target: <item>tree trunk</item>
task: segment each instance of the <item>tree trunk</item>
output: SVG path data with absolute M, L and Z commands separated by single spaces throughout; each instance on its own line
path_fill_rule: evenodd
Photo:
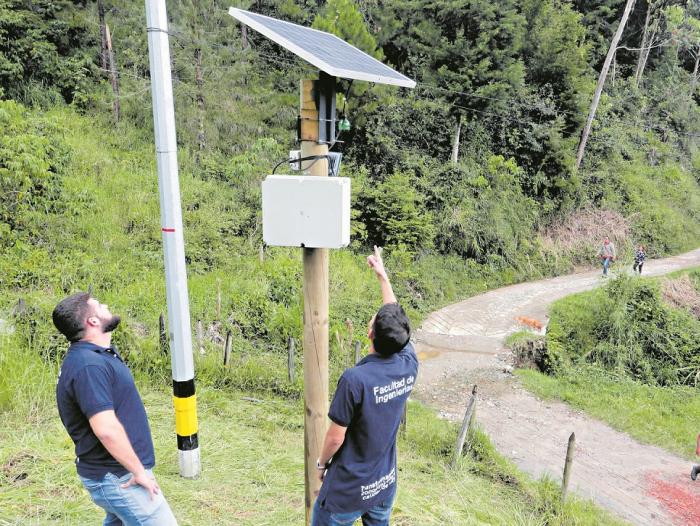
M 455 132 L 453 145 L 451 159 L 452 163 L 458 163 L 459 154 L 460 138 L 462 121 L 462 117 L 459 116 Z
M 119 122 L 120 118 L 120 104 L 119 83 L 118 74 L 115 57 L 115 54 L 113 50 L 110 31 L 108 25 L 105 25 L 105 29 L 107 45 L 110 79 L 113 91 L 114 97 L 113 109 L 115 122 Z
M 639 87 L 649 53 L 648 47 L 650 47 L 655 34 L 653 31 L 650 38 L 650 21 L 653 4 L 651 0 L 649 0 L 645 20 L 642 39 L 639 54 L 635 75 L 636 86 Z
M 245 50 L 249 48 L 248 31 L 248 27 L 244 24 L 243 23 L 241 27 L 242 37 L 242 49 Z
M 696 49 L 694 69 L 693 71 L 691 85 L 694 90 L 699 80 L 700 69 L 699 71 L 700 65 L 700 46 Z
M 102 0 L 97 1 L 99 24 L 101 43 L 101 66 L 103 73 L 103 75 L 107 73 L 108 69 L 108 56 L 107 39 L 105 21 L 105 12 L 104 5 Z
M 599 76 L 598 82 L 590 108 L 588 117 L 582 133 L 577 153 L 576 166 L 576 170 L 578 170 L 582 161 L 587 141 L 597 109 L 608 72 L 619 41 L 623 32 L 630 14 L 636 0 L 627 0 L 627 2 L 619 25 L 613 38 L 603 66 Z
M 612 86 L 615 87 L 616 71 L 616 51 L 613 56 L 612 65 L 612 75 L 611 73 L 612 81 Z
M 202 52 L 201 48 L 195 48 L 194 52 L 195 64 L 196 97 L 196 101 L 198 110 L 198 130 L 197 139 L 199 150 L 204 150 L 206 146 L 204 125 L 205 113 L 205 105 L 203 87 L 202 62 Z

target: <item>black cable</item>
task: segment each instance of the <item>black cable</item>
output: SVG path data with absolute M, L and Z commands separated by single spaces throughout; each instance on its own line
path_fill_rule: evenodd
M 274 175 L 276 171 L 282 164 L 287 163 L 291 164 L 294 163 L 299 163 L 299 167 L 301 168 L 301 162 L 306 161 L 313 160 L 313 162 L 305 168 L 307 169 L 311 168 L 318 160 L 326 158 L 330 162 L 333 156 L 327 155 L 314 155 L 296 159 L 285 159 L 276 164 L 272 171 L 272 175 Z

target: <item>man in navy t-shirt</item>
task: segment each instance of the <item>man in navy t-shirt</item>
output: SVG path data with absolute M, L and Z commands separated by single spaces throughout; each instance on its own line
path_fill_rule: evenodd
M 107 307 L 85 293 L 77 293 L 62 300 L 53 311 L 53 320 L 56 327 L 71 343 L 60 369 L 56 393 L 59 414 L 65 428 L 75 444 L 76 464 L 78 475 L 95 503 L 107 511 L 103 526 L 134 525 L 165 526 L 177 525 L 176 520 L 151 471 L 155 463 L 154 450 L 146 413 L 130 371 L 111 342 L 111 333 L 119 324 L 120 318 L 111 314 Z
M 317 466 L 322 485 L 313 510 L 312 526 L 350 525 L 361 516 L 364 526 L 379 526 L 388 525 L 396 490 L 397 474 L 396 438 L 403 409 L 416 381 L 418 361 L 410 340 L 410 328 L 408 318 L 396 299 L 385 270 L 379 249 L 375 247 L 374 255 L 369 256 L 367 260 L 380 282 L 383 304 L 369 324 L 370 353 L 354 367 L 345 371 L 339 380 L 329 411 L 330 425 Z

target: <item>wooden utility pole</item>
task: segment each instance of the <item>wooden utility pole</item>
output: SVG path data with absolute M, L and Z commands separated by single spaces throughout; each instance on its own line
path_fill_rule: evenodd
M 115 56 L 112 45 L 111 36 L 109 26 L 105 24 L 105 29 L 107 48 L 107 54 L 108 58 L 110 79 L 113 91 L 114 98 L 113 107 L 115 122 L 119 122 L 120 118 L 120 105 L 119 82 Z
M 312 509 L 316 493 L 320 487 L 317 475 L 316 462 L 320 455 L 326 428 L 326 418 L 328 407 L 329 287 L 329 251 L 324 248 L 303 248 L 303 275 L 304 321 L 303 340 L 304 403 L 305 485 L 306 525 L 310 524 Z M 313 89 L 317 81 L 303 79 L 300 86 L 301 144 L 301 157 L 328 155 L 328 144 L 318 144 L 319 134 L 319 112 L 315 96 L 317 90 Z M 328 176 L 328 159 L 322 159 L 306 162 L 302 167 L 309 175 Z
M 582 133 L 577 152 L 576 166 L 576 170 L 578 170 L 582 161 L 588 137 L 590 133 L 607 75 L 609 69 L 617 48 L 617 46 L 625 27 L 631 11 L 635 3 L 635 0 L 627 0 L 621 21 L 614 35 L 603 66 L 599 76 L 598 82 L 590 108 L 588 117 Z

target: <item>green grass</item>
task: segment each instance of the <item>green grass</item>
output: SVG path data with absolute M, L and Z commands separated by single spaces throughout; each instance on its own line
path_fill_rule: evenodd
M 508 335 L 505 341 L 505 345 L 510 347 L 519 343 L 525 342 L 537 339 L 543 338 L 544 337 L 532 331 L 528 330 L 519 330 L 519 331 L 512 333 Z
M 559 399 L 600 419 L 643 442 L 660 446 L 689 459 L 693 457 L 696 439 L 699 432 L 700 392 L 694 385 L 659 385 L 652 374 L 635 380 L 631 372 L 646 356 L 627 358 L 627 346 L 638 344 L 653 330 L 656 338 L 664 338 L 665 345 L 660 347 L 670 354 L 672 330 L 679 334 L 698 323 L 686 312 L 661 306 L 661 295 L 647 297 L 648 313 L 655 309 L 666 309 L 667 314 L 660 319 L 674 321 L 660 325 L 655 318 L 634 317 L 634 293 L 640 287 L 656 287 L 655 282 L 662 278 L 650 280 L 617 281 L 595 290 L 573 295 L 555 302 L 550 311 L 550 322 L 547 336 L 548 352 L 558 360 L 552 376 L 532 370 L 517 370 L 517 374 L 526 388 L 543 398 Z M 606 329 L 611 312 L 619 334 L 632 334 L 628 338 L 618 337 L 619 342 L 614 351 L 600 357 L 593 351 L 602 347 L 610 336 Z M 687 274 L 698 284 L 699 269 L 690 269 L 669 274 L 672 278 Z M 633 292 L 613 299 L 608 290 L 613 285 L 628 289 Z M 516 342 L 525 335 L 511 337 Z M 689 345 L 698 345 L 691 337 Z
M 245 400 L 246 392 L 203 388 L 198 389 L 202 475 L 198 480 L 184 480 L 178 474 L 173 411 L 169 389 L 146 388 L 142 389 L 153 433 L 158 462 L 155 473 L 181 525 L 270 525 L 303 523 L 303 408 L 300 402 L 256 394 L 253 402 Z M 454 471 L 448 467 L 457 430 L 456 425 L 440 419 L 417 403 L 409 404 L 407 436 L 399 441 L 399 492 L 392 523 L 396 525 L 589 525 L 620 524 L 589 503 L 572 498 L 561 508 L 555 483 L 550 481 L 530 482 L 511 464 L 498 455 L 485 437 L 477 432 L 470 455 L 465 456 Z M 49 387 L 54 374 L 49 366 L 37 371 L 36 383 L 23 384 L 17 391 L 12 408 L 3 412 L 0 433 L 0 525 L 69 525 L 98 523 L 102 514 L 82 488 L 74 471 L 72 444 L 57 417 Z
M 686 387 L 662 387 L 646 385 L 625 377 L 613 377 L 602 371 L 588 367 L 572 369 L 555 377 L 532 370 L 517 370 L 516 373 L 528 390 L 545 399 L 559 399 L 582 410 L 643 442 L 660 446 L 689 459 L 694 457 L 695 441 L 700 429 L 698 418 L 700 414 L 700 397 L 696 388 Z
M 303 409 L 299 400 L 254 393 L 257 403 L 243 399 L 252 393 L 200 385 L 198 391 L 199 430 L 202 453 L 202 476 L 198 481 L 183 480 L 178 475 L 173 409 L 169 388 L 147 387 L 158 382 L 142 373 L 136 376 L 145 400 L 158 457 L 156 475 L 182 525 L 246 525 L 299 524 L 303 522 Z M 400 461 L 400 488 L 393 523 L 399 525 L 448 524 L 581 525 L 618 524 L 589 503 L 570 498 L 562 510 L 557 497 L 557 484 L 550 481 L 532 482 L 496 453 L 486 437 L 476 432 L 470 455 L 463 457 L 455 471 L 448 468 L 457 431 L 456 425 L 437 418 L 433 412 L 414 402 L 409 407 L 407 436 L 399 441 Z M 13 370 L 15 382 L 7 382 L 3 390 L 8 396 L 0 405 L 0 415 L 4 424 L 0 431 L 0 525 L 86 524 L 98 522 L 101 515 L 80 485 L 74 470 L 73 447 L 57 416 L 52 392 L 57 371 L 56 362 L 49 362 L 17 344 L 16 336 L 0 338 L 0 370 Z M 263 371 L 247 370 L 250 382 Z M 204 357 L 210 369 L 216 367 L 211 357 Z

